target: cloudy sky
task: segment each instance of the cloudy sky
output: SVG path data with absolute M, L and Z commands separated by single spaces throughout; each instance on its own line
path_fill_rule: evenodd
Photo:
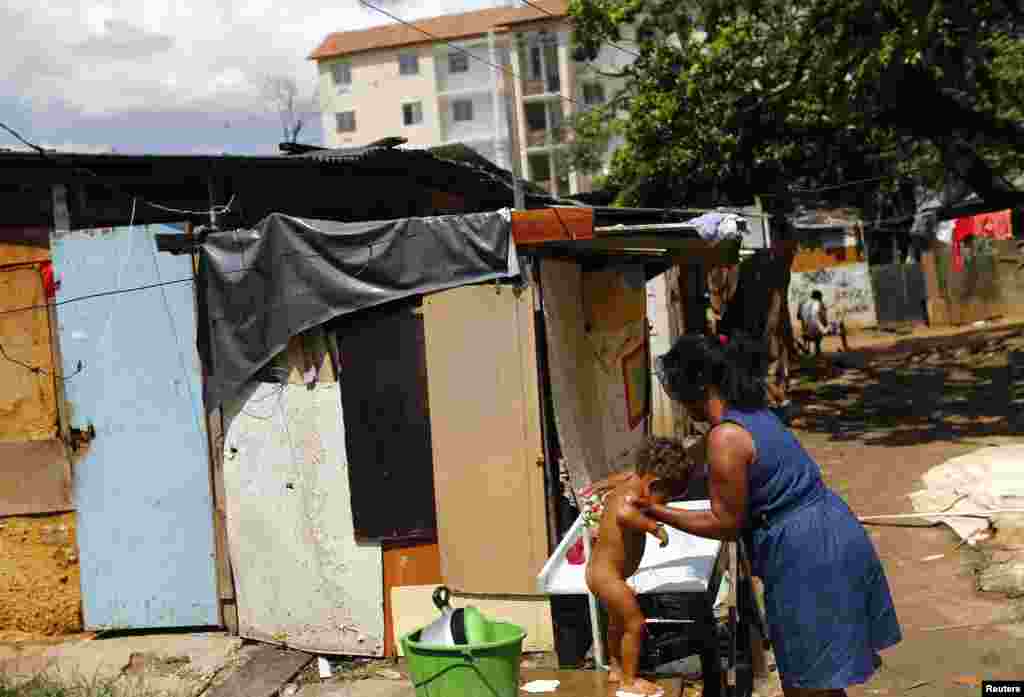
M 268 76 L 293 77 L 306 97 L 313 100 L 316 66 L 305 58 L 328 32 L 384 24 L 392 21 L 353 0 L 127 0 L 103 2 L 65 0 L 4 0 L 0 8 L 0 120 L 34 142 L 61 150 L 178 153 L 273 153 L 282 136 L 278 116 L 269 106 L 262 88 Z M 412 19 L 500 4 L 498 0 L 371 0 L 399 17 Z M 312 117 L 299 139 L 303 142 L 321 143 L 319 117 Z M 15 140 L 0 130 L 0 147 L 18 147 Z

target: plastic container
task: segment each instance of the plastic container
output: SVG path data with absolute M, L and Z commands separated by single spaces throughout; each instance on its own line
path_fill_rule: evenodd
M 487 636 L 487 641 L 474 641 L 464 645 L 446 646 L 420 642 L 421 629 L 401 637 L 401 642 L 417 697 L 517 697 L 519 692 L 520 665 L 525 629 L 514 624 L 488 620 L 480 616 L 480 621 L 471 634 Z
M 453 609 L 449 603 L 451 592 L 446 586 L 440 586 L 433 592 L 433 602 L 441 614 L 440 618 L 420 629 L 420 641 L 425 644 L 451 646 L 490 642 L 489 628 L 490 623 L 475 607 L 469 606 L 463 608 Z

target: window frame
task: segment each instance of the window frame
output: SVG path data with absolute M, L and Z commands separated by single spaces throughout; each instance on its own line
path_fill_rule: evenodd
M 357 131 L 356 112 L 353 108 L 345 111 L 340 111 L 335 113 L 336 121 L 335 125 L 337 133 L 353 133 Z M 342 125 L 341 118 L 347 115 L 351 115 L 351 128 L 343 128 Z
M 475 121 L 475 111 L 472 99 L 459 99 L 452 101 L 452 121 L 455 123 L 465 123 Z M 459 118 L 458 109 L 458 105 L 468 105 L 468 118 Z
M 399 76 L 406 76 L 419 75 L 419 54 L 415 51 L 401 51 L 398 55 L 398 60 Z M 413 70 L 409 71 L 406 70 L 408 63 L 403 63 L 403 58 L 407 61 L 411 58 Z
M 463 51 L 448 51 L 448 74 L 459 74 L 469 72 L 469 57 L 467 53 Z M 458 63 L 461 68 L 455 69 L 456 63 L 453 61 L 465 61 Z
M 402 118 L 404 127 L 411 127 L 423 124 L 424 118 L 422 103 L 422 101 L 415 101 L 413 102 L 406 102 L 402 103 Z M 412 113 L 414 116 L 418 114 L 418 120 L 409 121 L 405 118 L 407 114 L 406 109 L 412 109 Z
M 350 91 L 353 83 L 352 66 L 350 62 L 346 61 L 339 61 L 331 65 L 332 80 L 338 92 L 345 93 Z M 347 81 L 342 81 L 338 79 L 339 75 L 339 70 L 343 68 L 347 75 Z

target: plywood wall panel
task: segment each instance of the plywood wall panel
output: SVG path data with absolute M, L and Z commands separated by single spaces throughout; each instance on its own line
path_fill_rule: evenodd
M 536 577 L 548 554 L 542 442 L 540 430 L 532 294 L 486 286 L 469 286 L 436 294 L 424 299 L 427 366 L 439 541 L 444 582 L 456 590 L 478 593 L 534 594 Z
M 49 440 L 56 436 L 58 420 L 49 314 L 46 307 L 14 312 L 5 311 L 42 305 L 46 302 L 41 272 L 36 265 L 0 270 L 0 344 L 7 359 L 0 358 L 0 429 L 0 442 Z M 30 368 L 39 368 L 42 372 L 35 372 Z

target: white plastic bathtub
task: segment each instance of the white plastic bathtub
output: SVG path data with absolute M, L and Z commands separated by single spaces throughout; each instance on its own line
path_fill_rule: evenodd
M 637 594 L 654 593 L 705 592 L 708 588 L 714 565 L 721 547 L 721 541 L 697 537 L 667 526 L 669 544 L 663 549 L 653 537 L 648 539 L 639 569 L 628 582 Z M 586 563 L 575 565 L 569 563 L 565 556 L 586 529 L 581 515 L 547 561 L 537 578 L 539 592 L 550 595 L 588 595 L 585 580 Z M 672 507 L 690 510 L 710 510 L 710 500 L 670 503 Z
M 643 557 L 637 573 L 627 581 L 637 594 L 662 593 L 702 593 L 708 590 L 715 564 L 722 546 L 721 541 L 697 537 L 666 526 L 670 543 L 662 549 L 654 538 L 647 540 Z M 606 668 L 597 612 L 597 599 L 588 590 L 585 580 L 586 561 L 590 554 L 590 538 L 581 515 L 562 540 L 537 577 L 538 592 L 549 595 L 587 595 L 589 599 L 595 661 L 601 668 Z M 584 539 L 586 558 L 582 564 L 574 565 L 567 560 L 567 553 L 582 535 Z M 688 510 L 710 510 L 710 500 L 671 503 L 672 507 Z M 723 583 L 716 605 L 723 599 L 727 587 Z M 652 617 L 649 621 L 668 621 Z M 690 620 L 670 620 L 684 622 Z

